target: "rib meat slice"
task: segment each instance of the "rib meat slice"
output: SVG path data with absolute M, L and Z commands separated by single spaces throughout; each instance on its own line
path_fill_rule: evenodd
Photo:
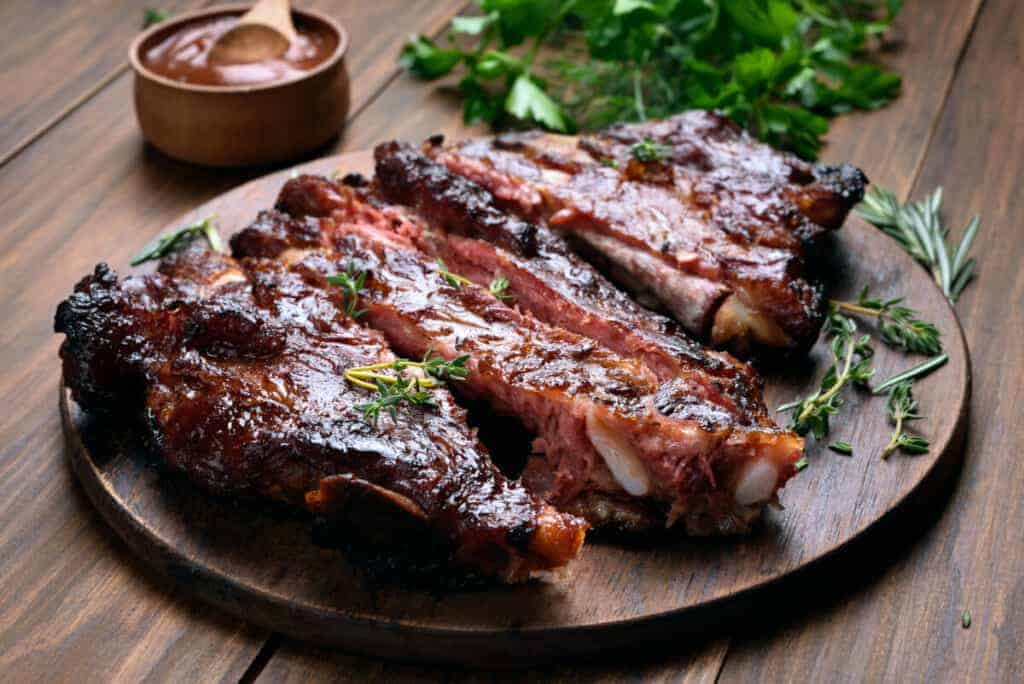
M 387 200 L 407 205 L 407 210 L 384 204 L 377 207 L 394 222 L 394 229 L 410 237 L 420 249 L 443 260 L 451 269 L 485 287 L 498 278 L 507 279 L 510 301 L 548 323 L 590 338 L 623 356 L 639 358 L 662 381 L 691 377 L 690 392 L 718 406 L 736 424 L 774 426 L 761 399 L 761 381 L 751 368 L 727 354 L 706 349 L 685 335 L 673 321 L 641 306 L 610 283 L 595 268 L 572 252 L 561 238 L 546 227 L 532 224 L 500 209 L 490 193 L 405 144 L 391 142 L 376 147 L 376 185 Z M 306 176 L 291 182 L 286 204 L 293 207 L 295 192 L 337 201 L 339 194 L 326 190 L 316 193 L 308 187 L 326 180 Z M 348 205 L 339 205 L 342 215 Z
M 417 561 L 516 582 L 536 571 L 557 568 L 575 557 L 586 527 L 580 519 L 558 512 L 500 474 L 465 422 L 465 415 L 443 388 L 432 391 L 435 408 L 398 405 L 396 420 L 386 417 L 371 425 L 355 407 L 367 401 L 368 393 L 344 381 L 345 369 L 395 359 L 380 335 L 347 319 L 339 292 L 325 287 L 320 276 L 271 260 L 234 261 L 194 245 L 163 262 L 157 275 L 119 278 L 101 263 L 58 308 L 54 330 L 67 336 L 61 348 L 65 381 L 85 409 L 135 415 L 143 406 L 146 432 L 162 462 L 204 488 L 219 493 L 268 499 L 311 509 L 353 537 L 388 545 L 389 551 L 412 546 Z
M 536 133 L 511 134 L 442 146 L 436 138 L 428 143 L 427 152 L 448 167 L 487 188 L 503 206 L 532 221 L 544 221 L 611 263 L 620 280 L 653 293 L 691 333 L 744 352 L 754 345 L 798 349 L 811 345 L 822 323 L 824 298 L 819 284 L 808 278 L 807 265 L 819 235 L 840 225 L 851 207 L 862 197 L 866 178 L 852 166 L 829 167 L 812 165 L 758 143 L 723 117 L 705 112 L 690 112 L 659 122 L 614 127 L 597 136 L 582 138 Z M 644 161 L 634 158 L 634 144 L 660 144 Z
M 255 253 L 280 257 L 327 275 L 352 268 L 369 274 L 358 306 L 366 310 L 365 320 L 404 355 L 415 357 L 431 352 L 449 359 L 468 353 L 469 377 L 457 387 L 471 397 L 485 400 L 497 411 L 518 417 L 535 436 L 537 456 L 530 458 L 522 480 L 561 509 L 585 515 L 592 524 L 643 527 L 682 522 L 691 533 L 725 533 L 742 531 L 792 474 L 803 445 L 801 438 L 783 430 L 733 426 L 726 411 L 689 392 L 684 379 L 662 382 L 639 361 L 620 356 L 586 338 L 545 324 L 510 307 L 472 283 L 453 285 L 434 261 L 424 256 L 409 239 L 371 219 L 381 214 L 350 189 L 329 185 L 311 190 L 335 194 L 349 202 L 351 209 L 321 219 L 322 232 L 318 247 L 305 231 L 310 220 L 266 211 L 255 224 L 231 240 L 236 255 Z M 298 178 L 282 191 L 279 207 L 295 207 L 291 199 Z M 311 197 L 304 185 L 294 196 Z

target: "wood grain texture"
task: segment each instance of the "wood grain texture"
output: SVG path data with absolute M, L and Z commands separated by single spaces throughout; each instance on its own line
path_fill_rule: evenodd
M 93 678 L 107 680 L 113 671 L 141 677 L 148 662 L 155 678 L 216 679 L 220 659 L 231 661 L 243 648 L 210 655 L 236 626 L 196 616 L 201 608 L 171 597 L 109 534 L 70 479 L 54 406 L 56 340 L 48 331 L 53 305 L 83 270 L 101 257 L 123 261 L 156 225 L 245 178 L 215 176 L 163 160 L 140 145 L 129 108 L 130 91 L 122 81 L 111 86 L 29 149 L 34 155 L 0 171 L 0 247 L 1 374 L 0 379 L 0 491 L 4 514 L 0 537 L 0 570 L 0 615 L 13 614 L 8 607 L 42 595 L 13 627 L 0 619 L 0 673 L 8 672 L 10 644 L 18 644 L 20 679 L 75 679 L 83 673 L 65 653 L 92 654 Z M 983 41 L 975 34 L 965 61 L 972 77 L 956 81 L 960 103 L 942 119 L 919 191 L 938 181 L 947 185 L 947 207 L 958 222 L 970 209 L 984 213 L 987 233 L 978 241 L 985 278 L 968 290 L 959 308 L 975 355 L 977 379 L 967 464 L 952 505 L 933 504 L 940 524 L 908 548 L 889 550 L 884 563 L 871 548 L 848 570 L 862 579 L 854 593 L 836 591 L 831 580 L 795 588 L 788 606 L 773 606 L 755 622 L 750 614 L 734 626 L 745 638 L 720 680 L 751 679 L 961 679 L 1019 681 L 1022 627 L 1012 608 L 1024 604 L 1019 535 L 1020 479 L 1016 461 L 1023 435 L 1019 420 L 1020 351 L 999 340 L 1007 329 L 1021 332 L 1020 302 L 1020 199 L 1002 190 L 1021 174 L 1013 145 L 1019 150 L 1020 110 L 1020 18 L 1005 1 L 994 20 L 989 0 Z M 887 109 L 837 120 L 825 159 L 853 158 L 878 182 L 906 194 L 924 154 L 979 1 L 909 0 L 899 23 L 905 41 L 887 60 L 905 74 L 904 96 Z M 387 136 L 422 136 L 443 124 L 458 131 L 456 103 L 430 94 L 433 89 L 401 76 L 365 110 L 334 149 L 363 147 Z M 406 679 L 460 678 L 458 673 L 387 666 L 285 641 L 267 666 L 268 682 L 284 674 L 323 680 L 401 671 Z M 338 3 L 341 11 L 365 12 L 377 22 L 356 45 L 385 85 L 394 75 L 392 54 L 406 31 L 424 29 L 404 9 L 430 3 Z M 639 676 L 674 681 L 692 678 L 696 666 L 684 657 L 652 667 L 577 666 L 529 674 L 571 680 Z M 4 64 L 53 60 L 36 56 L 28 35 L 46 32 L 38 18 L 49 8 L 19 1 L 3 4 L 0 37 L 25 51 Z M 955 623 L 964 581 L 984 604 L 971 607 L 976 624 L 964 632 Z M 50 87 L 35 77 L 5 81 L 4 93 L 21 97 Z M 129 5 L 97 0 L 76 4 L 98 14 Z M 66 27 L 48 37 L 75 40 L 79 30 Z M 723 649 L 703 675 L 714 681 Z M 125 631 L 121 622 L 128 613 L 140 622 Z M 12 538 L 40 540 L 30 548 L 12 543 Z M 150 649 L 165 649 L 157 659 L 141 658 Z M 437 3 L 436 17 L 443 18 L 448 3 Z M 56 624 L 64 638 L 53 642 Z M 960 525 L 960 512 L 973 511 Z
M 0 4 L 0 25 L 4 39 L 0 44 L 0 91 L 5 95 L 0 101 L 0 159 L 4 158 L 14 149 L 86 96 L 105 78 L 126 68 L 128 44 L 142 26 L 145 4 L 104 0 L 9 0 Z M 157 4 L 171 13 L 202 5 L 201 0 L 167 0 Z
M 696 638 L 677 645 L 671 653 L 654 659 L 618 656 L 612 661 L 605 659 L 541 669 L 536 668 L 456 670 L 399 664 L 359 657 L 295 642 L 289 643 L 273 656 L 257 681 L 271 683 L 327 682 L 350 683 L 381 681 L 405 684 L 428 681 L 461 681 L 481 684 L 528 681 L 546 681 L 563 683 L 616 684 L 627 682 L 642 682 L 656 684 L 715 684 L 719 669 L 728 647 L 728 639 Z
M 17 680 L 109 681 L 120 673 L 120 679 L 238 679 L 263 645 L 266 633 L 182 597 L 133 558 L 97 516 L 68 471 L 58 411 L 52 406 L 60 375 L 54 361 L 58 342 L 51 332 L 54 307 L 83 272 L 102 259 L 122 262 L 162 225 L 191 206 L 261 172 L 218 173 L 174 162 L 143 145 L 132 114 L 130 78 L 123 76 L 104 89 L 0 169 L 0 295 L 0 361 L 0 406 L 0 557 L 0 680 L 17 671 Z M 337 0 L 317 4 L 336 7 L 353 33 L 351 72 L 365 99 L 377 92 L 397 72 L 393 56 L 407 33 L 453 14 L 463 2 L 381 0 L 364 17 L 352 3 Z M 0 34 L 15 41 L 9 25 L 0 22 Z M 27 75 L 18 87 L 31 89 L 37 85 Z M 132 5 L 129 10 L 135 22 L 143 5 Z
M 966 291 L 957 308 L 971 352 L 975 387 L 964 468 L 949 506 L 937 505 L 937 521 L 917 544 L 897 556 L 892 568 L 863 590 L 802 619 L 735 641 L 723 671 L 723 681 L 754 681 L 799 679 L 919 681 L 1021 681 L 1024 677 L 1024 545 L 1020 522 L 1024 516 L 1024 476 L 1020 456 L 1024 449 L 1024 430 L 1021 423 L 1024 319 L 1024 270 L 1024 202 L 1018 185 L 1024 170 L 1020 75 L 1024 72 L 1024 5 L 1014 0 L 987 0 L 912 192 L 918 197 L 939 185 L 945 186 L 945 211 L 957 235 L 970 216 L 979 213 L 985 222 L 975 248 L 982 277 Z M 959 622 L 965 608 L 973 615 L 970 629 L 963 629 Z
M 936 417 L 919 428 L 935 447 L 929 455 L 883 461 L 878 456 L 891 431 L 885 420 L 884 398 L 848 392 L 846 415 L 831 437 L 853 443 L 856 457 L 835 456 L 816 443 L 807 450 L 813 464 L 781 493 L 786 512 L 767 512 L 765 524 L 744 539 L 676 539 L 645 549 L 632 549 L 612 544 L 590 543 L 565 580 L 466 592 L 430 593 L 392 585 L 372 587 L 338 555 L 312 546 L 299 521 L 267 515 L 263 506 L 235 506 L 156 479 L 153 470 L 114 440 L 91 439 L 78 446 L 83 418 L 72 408 L 68 413 L 73 462 L 90 496 L 122 538 L 161 571 L 176 578 L 186 577 L 189 590 L 247 619 L 292 636 L 368 654 L 404 660 L 441 660 L 476 665 L 525 663 L 646 646 L 665 637 L 695 634 L 745 609 L 750 594 L 820 562 L 896 510 L 945 457 L 958 458 L 971 377 L 960 331 L 946 300 L 923 271 L 890 240 L 870 227 L 852 226 L 836 236 L 833 292 L 848 299 L 865 283 L 883 298 L 898 292 L 915 292 L 914 307 L 940 328 L 951 362 L 920 384 L 922 410 Z M 214 214 L 225 237 L 246 226 L 261 208 L 271 207 L 284 180 L 297 173 L 372 172 L 372 157 L 367 151 L 317 161 L 252 181 L 174 220 L 171 228 Z M 829 352 L 824 342 L 806 359 L 768 377 L 767 398 L 771 406 L 808 394 L 819 384 Z M 874 363 L 882 379 L 911 364 L 903 355 L 879 347 Z M 237 540 L 248 536 L 260 539 L 258 555 Z
M 955 71 L 983 0 L 909 0 L 894 24 L 889 43 L 882 53 L 882 62 L 903 76 L 901 96 L 881 110 L 844 115 L 834 120 L 822 158 L 826 161 L 849 161 L 864 169 L 873 183 L 891 189 L 902 197 L 908 193 L 926 152 L 954 76 Z

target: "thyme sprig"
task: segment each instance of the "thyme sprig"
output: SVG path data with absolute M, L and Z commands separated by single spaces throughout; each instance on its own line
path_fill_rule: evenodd
M 439 274 L 444 282 L 457 289 L 461 289 L 462 286 L 471 284 L 470 280 L 460 275 L 455 274 L 449 271 L 444 261 L 441 258 L 437 259 L 437 263 L 439 270 Z
M 506 292 L 510 284 L 509 280 L 503 276 L 498 276 L 493 279 L 489 285 L 489 292 L 495 297 L 501 300 L 509 300 L 515 298 Z
M 860 216 L 897 240 L 904 249 L 931 272 L 934 279 L 950 301 L 955 303 L 966 287 L 975 277 L 976 262 L 968 254 L 980 228 L 980 218 L 975 216 L 968 224 L 959 243 L 954 246 L 949 240 L 950 229 L 942 224 L 941 216 L 942 188 L 938 188 L 920 202 L 900 203 L 892 192 L 881 188 L 872 187 L 856 210 Z
M 672 152 L 671 148 L 663 144 L 658 143 L 646 137 L 642 142 L 634 144 L 630 149 L 631 156 L 638 161 L 647 163 L 652 162 L 662 161 L 668 158 Z
M 888 443 L 882 451 L 882 458 L 887 459 L 894 451 L 899 450 L 911 454 L 919 454 L 926 453 L 929 448 L 929 441 L 919 436 L 905 433 L 906 423 L 923 418 L 918 412 L 918 404 L 913 395 L 911 380 L 904 380 L 893 385 L 889 391 L 887 403 L 887 410 L 890 423 L 894 426 L 894 430 Z
M 355 386 L 378 392 L 373 401 L 356 406 L 366 421 L 375 424 L 382 410 L 387 412 L 393 419 L 397 419 L 397 406 L 404 402 L 414 406 L 436 406 L 428 391 L 448 380 L 464 380 L 468 375 L 467 363 L 470 355 L 461 355 L 449 361 L 439 356 L 433 356 L 429 349 L 420 362 L 399 358 L 392 361 L 351 368 L 345 371 L 344 378 Z M 406 374 L 409 368 L 419 369 L 420 374 Z
M 920 319 L 917 312 L 903 305 L 903 298 L 893 298 L 885 300 L 870 297 L 868 287 L 864 287 L 855 302 L 837 301 L 831 301 L 832 308 L 841 312 L 877 318 L 881 340 L 890 347 L 903 349 L 908 352 L 929 355 L 936 355 L 942 352 L 939 330 L 931 323 Z
M 361 412 L 366 422 L 376 425 L 381 411 L 386 411 L 397 422 L 397 406 L 403 402 L 415 406 L 435 407 L 435 404 L 430 393 L 424 390 L 426 381 L 417 377 L 404 375 L 396 378 L 389 378 L 392 382 L 386 382 L 381 379 L 376 379 L 372 385 L 360 382 L 356 384 L 374 389 L 379 393 L 372 402 L 358 405 L 354 407 Z
M 833 363 L 823 378 L 819 389 L 807 397 L 779 407 L 780 412 L 793 411 L 790 428 L 802 435 L 809 432 L 820 440 L 828 434 L 830 417 L 837 414 L 843 403 L 840 392 L 845 385 L 850 384 L 866 386 L 874 375 L 871 360 L 873 352 L 868 335 L 858 336 L 857 324 L 851 319 L 835 311 L 828 316 L 826 332 L 833 338 L 830 347 Z
M 137 266 L 147 261 L 160 259 L 172 252 L 182 248 L 198 236 L 204 236 L 212 249 L 221 253 L 225 252 L 223 243 L 213 217 L 209 217 L 202 220 L 178 228 L 166 234 L 159 236 L 150 242 L 131 260 L 130 265 Z
M 328 283 L 339 288 L 342 292 L 345 311 L 348 316 L 355 319 L 365 314 L 365 310 L 357 308 L 360 294 L 365 288 L 367 272 L 363 271 L 357 273 L 353 264 L 350 263 L 344 272 L 325 277 Z

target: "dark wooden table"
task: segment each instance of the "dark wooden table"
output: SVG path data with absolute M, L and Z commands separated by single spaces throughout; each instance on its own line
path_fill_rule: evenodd
M 975 387 L 965 457 L 951 489 L 923 502 L 929 513 L 910 543 L 864 551 L 856 559 L 861 580 L 830 583 L 819 576 L 806 591 L 791 591 L 768 611 L 662 654 L 626 663 L 580 663 L 529 673 L 459 672 L 384 663 L 306 646 L 231 618 L 191 599 L 137 561 L 95 513 L 68 469 L 57 407 L 57 339 L 51 331 L 54 306 L 97 260 L 123 263 L 152 233 L 184 211 L 252 177 L 255 173 L 207 171 L 171 161 L 143 144 L 133 116 L 125 47 L 139 27 L 144 4 L 102 0 L 6 0 L 0 11 L 0 407 L 0 681 L 216 680 L 504 679 L 514 674 L 563 680 L 762 680 L 1024 681 L 1024 350 L 1024 19 L 1024 4 L 1018 0 L 909 0 L 896 29 L 898 45 L 884 58 L 904 75 L 904 94 L 881 112 L 844 117 L 833 128 L 825 160 L 849 160 L 866 169 L 873 180 L 908 198 L 944 185 L 947 213 L 957 231 L 976 212 L 985 220 L 975 248 L 982 274 L 957 307 L 971 350 Z M 304 1 L 332 13 L 350 28 L 353 108 L 346 132 L 323 153 L 361 149 L 387 137 L 421 138 L 433 132 L 465 133 L 455 102 L 399 73 L 394 57 L 408 32 L 438 33 L 465 0 Z M 203 4 L 188 0 L 160 1 L 171 12 Z M 965 607 L 974 616 L 970 630 L 959 625 Z

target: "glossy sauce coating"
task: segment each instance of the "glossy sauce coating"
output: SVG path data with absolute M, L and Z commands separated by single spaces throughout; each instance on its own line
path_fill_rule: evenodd
M 532 571 L 560 566 L 575 556 L 583 537 L 582 521 L 555 512 L 500 474 L 444 388 L 433 390 L 431 407 L 400 406 L 376 422 L 367 422 L 357 409 L 373 394 L 344 380 L 348 368 L 395 359 L 379 334 L 361 327 L 345 314 L 339 292 L 312 275 L 277 261 L 254 259 L 238 262 L 194 245 L 165 259 L 156 275 L 121 279 L 101 264 L 58 309 L 55 329 L 68 336 L 61 349 L 66 379 L 77 401 L 89 411 L 144 412 L 148 440 L 163 463 L 206 490 L 303 506 L 313 498 L 318 515 L 345 515 L 348 527 L 373 530 L 398 523 L 426 539 L 459 568 L 509 581 L 524 580 Z
M 338 47 L 338 36 L 326 26 L 295 17 L 297 39 L 280 58 L 252 63 L 215 65 L 209 59 L 211 48 L 220 37 L 236 25 L 238 18 L 220 16 L 211 18 L 202 18 L 175 28 L 159 41 L 146 46 L 141 57 L 144 66 L 157 74 L 182 83 L 213 86 L 250 86 L 293 79 L 313 69 L 328 59 Z
M 422 357 L 427 351 L 449 359 L 467 353 L 469 376 L 454 389 L 490 404 L 496 411 L 517 416 L 536 437 L 534 448 L 541 456 L 532 457 L 522 478 L 529 488 L 565 510 L 584 514 L 593 525 L 618 524 L 622 516 L 621 498 L 628 496 L 606 467 L 606 457 L 593 442 L 592 422 L 627 443 L 650 475 L 651 489 L 626 499 L 625 507 L 648 506 L 659 511 L 649 519 L 658 526 L 684 519 L 688 530 L 697 534 L 746 530 L 749 510 L 735 505 L 732 484 L 748 462 L 762 457 L 779 461 L 779 487 L 793 474 L 792 465 L 802 450 L 802 439 L 778 429 L 745 428 L 733 422 L 740 414 L 696 396 L 681 378 L 663 383 L 637 359 L 619 356 L 593 340 L 541 322 L 509 306 L 472 282 L 455 286 L 443 278 L 437 264 L 391 227 L 390 221 L 355 190 L 303 175 L 286 183 L 277 204 L 280 211 L 268 214 L 231 240 L 235 256 L 261 254 L 299 261 L 303 267 L 325 274 L 351 268 L 369 275 L 359 301 L 367 325 L 381 332 L 396 351 L 408 357 Z M 312 246 L 304 219 L 307 211 L 323 217 L 320 246 Z M 603 497 L 599 512 L 582 504 L 595 496 Z M 288 244 L 287 235 L 294 230 L 296 240 Z

